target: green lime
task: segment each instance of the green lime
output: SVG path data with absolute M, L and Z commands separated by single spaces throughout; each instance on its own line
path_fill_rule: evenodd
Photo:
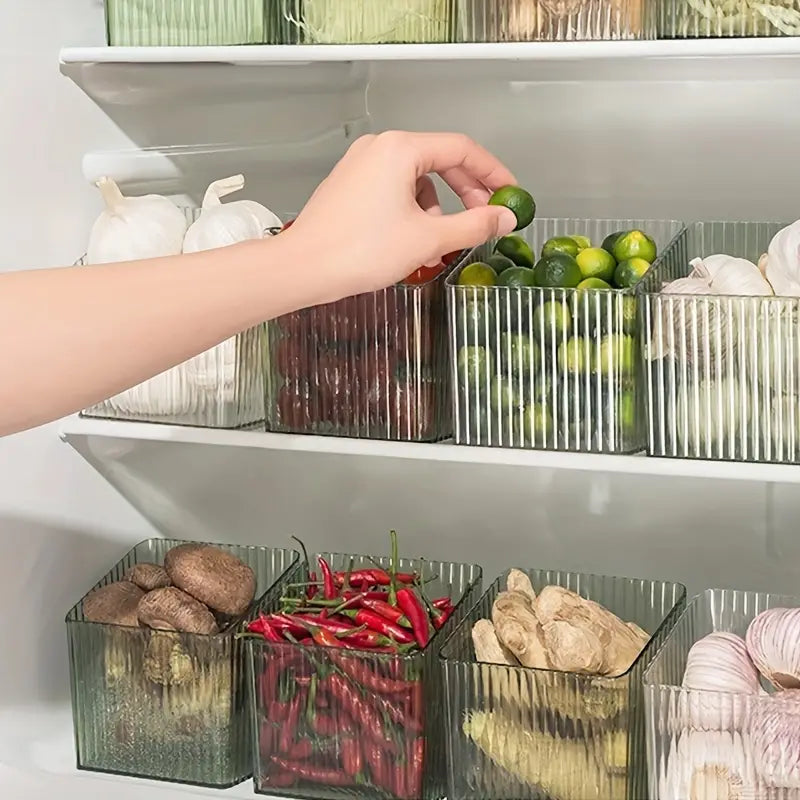
M 618 237 L 613 246 L 613 255 L 618 262 L 636 258 L 643 259 L 651 263 L 655 260 L 657 253 L 656 245 L 653 239 L 643 232 L 639 230 L 632 230 Z
M 636 297 L 628 295 L 621 295 L 619 313 L 621 317 L 623 333 L 635 334 L 637 326 L 638 304 Z
M 468 344 L 485 344 L 490 340 L 495 328 L 494 321 L 495 315 L 491 304 L 480 299 L 470 299 L 465 302 L 459 303 L 456 313 L 456 328 L 455 332 L 458 342 Z M 481 295 L 486 298 L 485 293 Z
M 606 236 L 602 243 L 601 248 L 613 255 L 614 247 L 618 239 L 626 233 L 625 231 L 616 231 Z
M 497 285 L 511 287 L 531 287 L 536 285 L 536 276 L 534 270 L 526 267 L 513 266 L 507 269 L 497 277 Z
M 484 262 L 475 262 L 464 267 L 459 275 L 458 284 L 464 286 L 492 286 L 496 285 L 497 279 L 497 274 L 493 268 Z
M 519 334 L 503 333 L 500 339 L 500 350 L 499 354 L 503 370 L 513 376 L 520 377 L 527 376 L 538 368 L 539 356 L 539 351 L 535 344 L 525 335 Z
M 536 284 L 541 287 L 552 288 L 567 288 L 576 287 L 583 278 L 580 268 L 573 257 L 565 253 L 556 253 L 541 258 L 534 268 L 536 278 Z
M 541 304 L 534 310 L 533 321 L 533 334 L 542 341 L 549 342 L 561 339 L 570 335 L 572 323 L 572 316 L 566 303 L 558 299 Z
M 534 199 L 530 193 L 518 186 L 505 186 L 494 192 L 489 201 L 489 205 L 498 205 L 507 207 L 514 212 L 517 220 L 516 230 L 520 230 L 530 225 L 535 216 L 536 206 Z
M 494 253 L 486 258 L 485 262 L 493 268 L 498 276 L 507 269 L 515 266 L 515 262 L 508 257 L 499 253 Z
M 576 261 L 584 278 L 598 278 L 607 282 L 612 280 L 616 266 L 616 262 L 613 256 L 605 250 L 601 248 L 587 248 L 578 253 L 576 257 Z
M 651 263 L 641 258 L 632 258 L 620 262 L 617 267 L 614 273 L 614 284 L 619 288 L 629 288 L 634 286 L 644 275 L 650 269 Z
M 495 245 L 495 252 L 505 256 L 518 265 L 532 268 L 534 265 L 534 255 L 531 247 L 528 243 L 522 236 L 512 234 L 500 238 Z
M 501 375 L 496 375 L 492 381 L 490 391 L 490 401 L 492 409 L 496 412 L 507 413 L 510 411 L 519 411 L 523 405 L 520 391 L 519 380 Z
M 543 446 L 554 437 L 554 427 L 552 418 L 547 405 L 540 403 L 533 403 L 524 409 L 521 416 L 521 420 L 515 420 L 516 436 L 517 441 L 526 446 Z
M 581 281 L 576 288 L 579 290 L 608 290 L 613 288 L 610 284 L 601 278 L 589 277 Z
M 574 240 L 578 244 L 579 252 L 592 247 L 591 241 L 588 237 L 580 235 L 570 235 L 569 239 L 570 238 Z
M 475 387 L 479 388 L 486 385 L 492 376 L 493 370 L 493 360 L 491 352 L 486 348 L 481 346 L 467 345 L 459 349 L 457 360 L 457 371 L 459 383 L 462 387 Z
M 620 393 L 617 399 L 616 408 L 616 423 L 619 433 L 622 438 L 627 438 L 635 435 L 637 426 L 637 412 L 635 395 L 633 391 L 627 390 Z
M 588 339 L 581 337 L 573 337 L 561 343 L 558 349 L 557 356 L 558 367 L 563 373 L 581 374 L 585 372 L 590 361 L 591 343 Z
M 577 255 L 580 249 L 578 242 L 573 237 L 567 236 L 561 236 L 548 239 L 542 247 L 541 256 L 543 258 L 554 253 L 565 253 L 573 257 Z
M 633 374 L 635 366 L 636 347 L 634 337 L 622 334 L 607 334 L 597 344 L 593 367 L 595 371 L 607 376 L 621 377 Z

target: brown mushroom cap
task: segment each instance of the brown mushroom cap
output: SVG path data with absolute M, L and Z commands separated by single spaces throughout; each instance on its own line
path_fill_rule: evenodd
M 123 580 L 130 581 L 146 592 L 159 588 L 167 587 L 171 585 L 171 581 L 165 569 L 161 565 L 150 563 L 139 563 L 134 566 L 125 573 Z
M 173 584 L 218 612 L 232 616 L 242 615 L 248 608 L 255 597 L 256 582 L 253 570 L 241 560 L 221 549 L 208 545 L 189 544 L 176 547 L 170 550 L 165 556 L 165 568 Z
M 218 628 L 213 615 L 201 602 L 175 587 L 166 587 L 151 591 L 142 597 L 138 606 L 138 618 L 141 624 L 160 630 L 168 630 L 207 635 L 218 634 Z
M 144 595 L 143 591 L 133 583 L 126 581 L 120 581 L 97 588 L 87 595 L 83 602 L 83 612 L 85 619 L 91 622 L 120 625 L 134 627 L 139 627 L 139 622 L 137 608 Z

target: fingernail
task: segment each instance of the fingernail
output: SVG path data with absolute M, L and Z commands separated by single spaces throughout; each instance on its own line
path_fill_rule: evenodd
M 499 235 L 506 235 L 514 231 L 518 224 L 516 216 L 510 209 L 503 207 L 499 216 L 499 220 L 498 229 Z

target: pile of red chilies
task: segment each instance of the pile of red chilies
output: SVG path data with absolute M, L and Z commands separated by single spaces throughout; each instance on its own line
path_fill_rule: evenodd
M 259 680 L 260 706 L 264 712 L 259 741 L 262 763 L 261 786 L 288 787 L 299 781 L 336 786 L 371 786 L 395 798 L 420 798 L 424 756 L 422 682 L 404 675 L 404 662 L 389 656 L 419 652 L 455 610 L 450 597 L 427 600 L 421 574 L 397 572 L 397 538 L 392 532 L 392 557 L 388 571 L 379 567 L 335 572 L 324 558 L 318 558 L 319 575 L 310 571 L 308 583 L 294 584 L 292 596 L 282 598 L 282 611 L 261 616 L 247 625 L 247 632 L 275 643 L 316 644 L 330 649 L 323 652 L 285 646 L 266 653 L 266 667 Z M 369 658 L 373 652 L 384 657 Z

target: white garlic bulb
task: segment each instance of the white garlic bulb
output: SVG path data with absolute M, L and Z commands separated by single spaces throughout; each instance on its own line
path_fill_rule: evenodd
M 797 221 L 779 231 L 772 239 L 768 248 L 765 270 L 766 276 L 776 295 L 800 297 L 800 221 Z
M 181 252 L 187 225 L 186 215 L 167 198 L 156 195 L 150 195 L 138 197 L 125 197 L 112 179 L 103 176 L 96 184 L 102 195 L 106 207 L 94 224 L 90 234 L 86 260 L 88 264 L 110 263 L 175 255 Z
M 740 383 L 734 378 L 727 377 L 718 379 L 707 379 L 685 384 L 677 388 L 674 424 L 674 434 L 686 455 L 697 457 L 716 457 L 721 450 L 726 454 L 736 442 L 742 419 L 746 417 L 747 412 L 741 396 Z
M 800 459 L 800 403 L 796 397 L 785 395 L 771 403 L 770 424 L 770 436 L 774 450 L 771 454 L 773 458 L 796 461 Z M 763 421 L 757 420 L 757 424 L 763 425 Z
M 749 745 L 746 735 L 735 732 L 715 732 L 685 731 L 670 750 L 665 766 L 659 766 L 659 800 L 743 800 L 757 796 L 751 793 L 756 785 L 756 776 L 748 755 Z
M 764 677 L 778 689 L 800 689 L 800 608 L 773 608 L 762 612 L 751 622 L 746 635 L 747 649 L 754 664 Z M 798 741 L 798 751 L 800 754 L 800 741 Z
M 697 641 L 690 649 L 682 683 L 683 688 L 692 691 L 681 694 L 680 715 L 690 727 L 702 730 L 727 730 L 740 729 L 747 710 L 747 700 L 732 695 L 757 695 L 761 690 L 759 675 L 748 654 L 744 639 L 734 634 L 725 632 L 714 632 Z
M 255 201 L 243 200 L 223 204 L 220 199 L 244 188 L 244 176 L 238 175 L 213 182 L 207 189 L 203 202 L 200 217 L 188 228 L 183 245 L 183 252 L 191 253 L 228 246 L 239 242 L 265 238 L 270 228 L 279 228 L 282 224 L 278 216 Z
M 762 307 L 750 318 L 754 320 L 754 327 L 748 335 L 756 341 L 749 346 L 750 363 L 749 368 L 753 377 L 757 379 L 765 390 L 775 394 L 800 394 L 800 320 L 796 306 L 782 299 L 771 301 L 761 301 Z
M 756 265 L 746 259 L 734 257 L 722 254 L 715 254 L 702 259 L 697 258 L 690 262 L 693 267 L 693 276 L 698 277 L 705 277 L 710 281 L 710 285 L 714 293 L 718 294 L 740 296 L 770 296 L 774 294 L 771 286 Z
M 800 692 L 782 692 L 763 699 L 754 710 L 750 728 L 750 738 L 754 764 L 759 777 L 767 786 L 776 788 L 800 790 Z

